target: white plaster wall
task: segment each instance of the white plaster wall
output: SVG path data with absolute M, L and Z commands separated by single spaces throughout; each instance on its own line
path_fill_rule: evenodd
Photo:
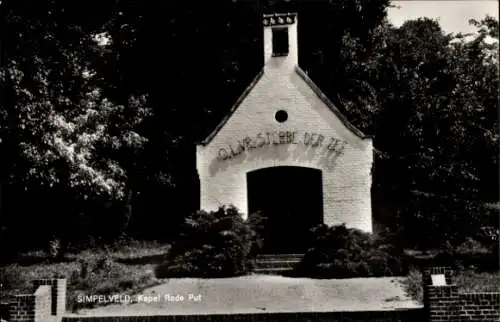
M 268 57 L 263 76 L 227 122 L 207 146 L 197 146 L 197 168 L 200 179 L 201 209 L 214 210 L 224 204 L 233 204 L 246 214 L 248 208 L 246 174 L 250 171 L 262 168 L 277 166 L 303 166 L 322 170 L 323 184 L 324 222 L 329 225 L 334 225 L 344 223 L 348 226 L 370 232 L 372 231 L 371 192 L 371 170 L 373 159 L 371 139 L 361 139 L 351 132 L 319 98 L 295 70 L 297 58 L 296 41 L 294 45 L 291 39 L 296 39 L 296 24 L 290 31 L 290 51 L 296 52 L 286 57 Z M 275 131 L 296 131 L 299 144 L 266 145 L 246 150 L 236 157 L 226 160 L 217 159 L 218 151 L 231 145 L 234 149 L 238 141 L 245 137 L 256 138 L 259 132 L 264 133 Z M 305 132 L 316 133 L 324 136 L 326 140 L 332 137 L 346 143 L 342 154 L 328 151 L 327 144 L 314 148 L 301 143 Z M 281 109 L 288 111 L 288 121 L 279 124 L 275 119 L 275 112 Z M 271 28 L 265 28 L 265 40 Z M 270 49 L 265 46 L 265 56 Z

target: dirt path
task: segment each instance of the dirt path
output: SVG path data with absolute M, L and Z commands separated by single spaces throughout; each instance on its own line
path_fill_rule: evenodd
M 80 311 L 77 315 L 147 315 L 166 314 L 170 315 L 185 314 L 206 314 L 280 312 L 368 311 L 389 310 L 411 308 L 420 308 L 420 305 L 406 296 L 398 281 L 402 278 L 367 278 L 332 280 L 320 280 L 304 278 L 290 278 L 278 276 L 253 275 L 244 277 L 217 279 L 194 279 L 190 278 L 166 280 L 164 284 L 146 290 L 137 296 L 139 303 L 127 304 L 114 304 L 94 309 Z M 145 302 L 151 300 L 150 304 Z

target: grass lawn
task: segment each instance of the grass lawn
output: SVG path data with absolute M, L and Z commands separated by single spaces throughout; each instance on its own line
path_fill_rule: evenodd
M 78 304 L 75 299 L 79 295 L 133 294 L 145 288 L 160 284 L 153 271 L 153 267 L 162 260 L 169 249 L 169 245 L 165 245 L 153 242 L 133 242 L 127 245 L 121 245 L 118 250 L 100 249 L 88 250 L 78 253 L 67 254 L 62 260 L 55 261 L 51 260 L 41 251 L 22 254 L 17 262 L 0 268 L 0 302 L 8 301 L 12 295 L 20 294 L 32 291 L 32 280 L 40 278 L 66 277 L 68 281 L 68 310 L 74 310 L 84 307 L 91 307 L 97 304 Z

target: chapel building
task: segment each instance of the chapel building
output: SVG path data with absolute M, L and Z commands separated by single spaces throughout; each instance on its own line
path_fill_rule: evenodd
M 357 228 L 366 232 L 372 232 L 372 206 L 371 197 L 373 153 L 372 139 L 354 127 L 310 79 L 298 65 L 298 41 L 297 30 L 298 22 L 296 13 L 263 15 L 264 67 L 234 105 L 226 117 L 207 138 L 198 145 L 196 165 L 200 181 L 200 208 L 206 210 L 216 210 L 219 206 L 232 204 L 247 216 L 258 211 L 267 218 L 264 242 L 268 252 L 300 252 L 301 238 L 311 227 L 320 223 L 335 225 L 345 223 L 347 227 Z

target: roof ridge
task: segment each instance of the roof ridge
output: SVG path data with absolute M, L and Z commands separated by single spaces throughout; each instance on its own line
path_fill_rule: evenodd
M 296 66 L 295 71 L 320 99 L 351 132 L 361 139 L 369 139 L 373 137 L 366 135 L 349 121 L 345 116 L 335 105 L 307 75 L 299 66 Z M 252 90 L 264 74 L 264 67 L 261 70 L 238 98 L 226 115 L 213 131 L 203 140 L 199 144 L 207 146 L 228 121 L 243 101 Z
M 347 128 L 357 136 L 362 139 L 369 139 L 372 137 L 365 134 L 351 123 L 346 117 L 335 105 L 308 76 L 307 73 L 298 66 L 296 66 L 295 70 L 297 73 L 307 84 L 313 91 L 322 101 L 340 120 Z
M 258 74 L 254 78 L 244 91 L 238 98 L 232 106 L 228 113 L 226 115 L 213 131 L 203 140 L 199 143 L 202 145 L 206 145 L 210 143 L 210 142 L 227 122 L 234 113 L 239 106 L 248 95 L 262 77 L 264 73 L 264 68 L 262 68 Z

